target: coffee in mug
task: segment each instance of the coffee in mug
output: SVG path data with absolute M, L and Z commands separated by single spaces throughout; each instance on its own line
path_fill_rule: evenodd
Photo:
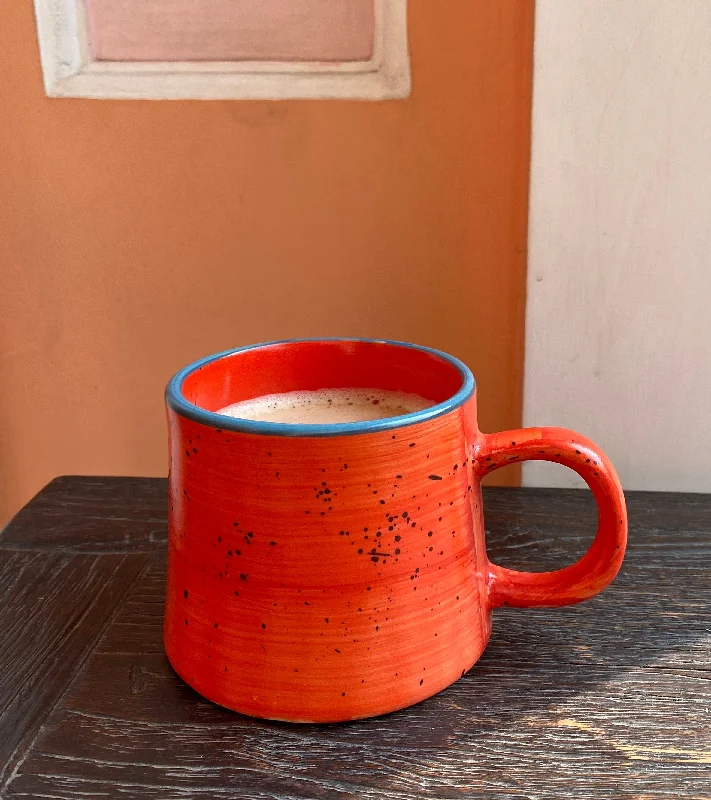
M 322 389 L 311 391 L 297 391 L 267 395 L 239 402 L 220 409 L 216 412 L 230 417 L 260 421 L 300 424 L 351 423 L 400 416 L 420 411 L 431 406 L 432 402 L 416 394 L 367 388 L 352 388 Z

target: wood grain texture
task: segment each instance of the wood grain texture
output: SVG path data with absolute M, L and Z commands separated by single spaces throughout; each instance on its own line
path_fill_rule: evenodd
M 63 476 L 55 479 L 40 491 L 14 518 L 3 531 L 2 542 L 4 547 L 60 550 L 75 552 L 126 552 L 149 551 L 167 542 L 167 479 L 117 478 L 86 476 Z
M 47 707 L 45 725 L 5 791 L 7 798 L 277 798 L 281 800 L 476 798 L 658 800 L 672 796 L 698 800 L 711 798 L 711 732 L 707 715 L 711 699 L 711 588 L 708 577 L 711 566 L 711 496 L 631 493 L 628 497 L 630 532 L 628 556 L 616 581 L 602 595 L 582 605 L 560 609 L 497 610 L 492 641 L 479 663 L 450 689 L 408 710 L 364 722 L 327 726 L 264 723 L 226 711 L 200 698 L 170 670 L 161 644 L 164 579 L 163 544 L 140 540 L 155 551 L 54 711 Z M 587 491 L 488 489 L 484 493 L 490 557 L 511 568 L 560 567 L 583 552 L 593 537 L 596 519 L 594 501 Z M 62 517 L 64 530 L 70 532 L 74 516 L 81 531 L 82 506 L 72 501 L 71 484 L 86 493 L 85 479 L 65 479 L 62 493 L 42 497 L 46 519 Z M 126 496 L 125 479 L 103 479 L 102 490 L 111 516 L 116 498 Z M 166 491 L 164 482 L 145 479 L 139 492 L 143 503 L 157 503 Z M 21 551 L 11 558 L 51 558 Z M 21 540 L 19 519 L 7 531 Z M 135 553 L 136 542 L 129 536 L 122 546 Z M 114 555 L 69 558 L 116 559 Z
M 142 555 L 109 555 L 102 557 L 61 553 L 14 552 L 0 549 L 0 629 L 2 637 L 0 649 L 0 787 L 48 712 L 69 683 L 76 669 L 88 652 L 129 585 L 136 577 L 145 559 Z

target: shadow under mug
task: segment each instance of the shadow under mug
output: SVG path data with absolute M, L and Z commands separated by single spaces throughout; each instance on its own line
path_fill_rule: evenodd
M 626 543 L 627 521 L 623 493 L 612 464 L 592 442 L 573 431 L 557 428 L 533 428 L 486 435 L 478 430 L 474 378 L 466 366 L 448 354 L 405 343 L 349 339 L 320 339 L 261 344 L 211 356 L 182 369 L 166 387 L 170 443 L 168 578 L 164 630 L 165 651 L 176 672 L 199 693 L 218 704 L 252 716 L 289 721 L 334 722 L 379 715 L 414 704 L 442 690 L 463 675 L 478 660 L 490 637 L 492 609 L 498 606 L 561 606 L 591 598 L 609 584 L 620 568 Z M 501 568 L 486 559 L 480 478 L 507 464 L 528 459 L 549 460 L 572 468 L 590 485 L 600 510 L 597 534 L 588 552 L 575 564 L 553 572 L 529 573 Z M 396 390 L 419 394 L 435 404 L 417 413 L 371 421 L 321 425 L 281 424 L 230 418 L 214 413 L 223 406 L 267 394 L 338 387 Z

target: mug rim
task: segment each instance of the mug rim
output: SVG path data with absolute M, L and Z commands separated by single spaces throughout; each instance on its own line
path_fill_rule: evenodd
M 247 345 L 219 352 L 194 361 L 177 372 L 168 382 L 165 392 L 166 406 L 178 414 L 200 424 L 226 431 L 273 436 L 304 437 L 318 437 L 366 434 L 398 429 L 434 419 L 457 409 L 473 396 L 477 385 L 470 369 L 460 360 L 443 351 L 421 345 L 395 340 L 353 337 L 313 337 L 269 341 Z M 375 344 L 414 349 L 446 361 L 458 371 L 462 379 L 462 384 L 458 391 L 446 400 L 422 410 L 403 415 L 355 422 L 320 424 L 280 423 L 236 418 L 203 409 L 187 400 L 182 391 L 183 383 L 188 376 L 206 365 L 239 353 L 251 350 L 290 344 L 336 342 Z

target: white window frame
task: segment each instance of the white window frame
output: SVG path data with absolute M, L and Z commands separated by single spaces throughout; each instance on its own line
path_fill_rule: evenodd
M 284 99 L 292 98 L 380 100 L 408 97 L 411 87 L 407 32 L 407 0 L 375 0 L 375 32 L 373 57 L 368 61 L 332 62 L 257 62 L 253 61 L 213 62 L 146 62 L 94 61 L 90 55 L 84 0 L 34 0 L 41 60 L 46 94 L 51 97 L 138 99 Z

